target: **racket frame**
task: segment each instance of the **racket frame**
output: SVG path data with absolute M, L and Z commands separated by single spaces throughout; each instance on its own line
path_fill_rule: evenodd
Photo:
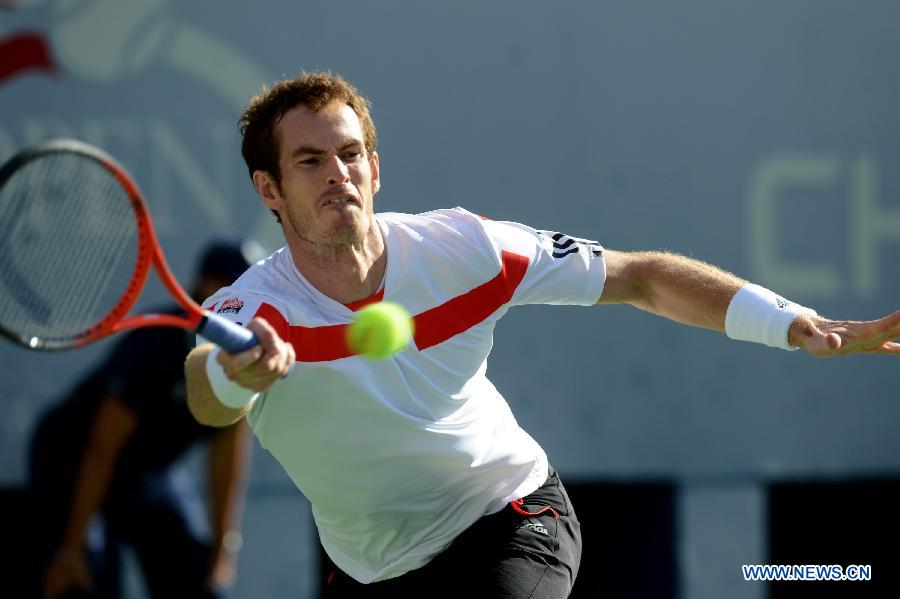
M 113 334 L 130 329 L 152 326 L 164 326 L 177 327 L 202 333 L 209 323 L 209 337 L 217 337 L 226 333 L 233 346 L 235 333 L 229 323 L 220 323 L 222 319 L 203 309 L 188 295 L 177 281 L 166 261 L 155 232 L 147 205 L 137 185 L 122 166 L 105 152 L 89 144 L 74 139 L 56 139 L 25 150 L 17 154 L 0 168 L 0 188 L 24 164 L 44 155 L 68 152 L 78 154 L 94 160 L 113 175 L 126 193 L 134 213 L 137 226 L 137 256 L 130 281 L 118 301 L 108 313 L 88 328 L 64 339 L 51 339 L 19 334 L 0 325 L 0 334 L 30 349 L 55 350 L 81 347 Z M 162 283 L 172 296 L 188 312 L 185 317 L 169 314 L 145 313 L 128 316 L 146 284 L 151 266 L 155 269 Z M 238 349 L 245 349 L 256 344 L 255 336 L 242 340 Z M 237 337 L 246 337 L 247 331 L 238 325 L 232 325 L 244 332 Z

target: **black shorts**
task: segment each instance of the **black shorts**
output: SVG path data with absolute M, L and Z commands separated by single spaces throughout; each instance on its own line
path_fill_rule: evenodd
M 337 569 L 325 583 L 324 598 L 427 598 L 450 597 L 470 599 L 490 598 L 495 599 L 563 599 L 569 596 L 577 574 L 581 555 L 581 541 L 580 526 L 568 496 L 556 473 L 551 466 L 547 482 L 517 505 L 508 505 L 498 513 L 483 517 L 453 541 L 449 547 L 424 566 L 396 578 L 363 585 Z

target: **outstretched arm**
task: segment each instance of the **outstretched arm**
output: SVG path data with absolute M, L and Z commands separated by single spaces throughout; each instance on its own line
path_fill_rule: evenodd
M 603 250 L 606 264 L 606 279 L 602 295 L 597 303 L 602 304 L 627 303 L 641 309 L 681 323 L 724 332 L 727 309 L 732 298 L 748 282 L 712 265 L 680 255 L 660 252 L 637 252 L 631 253 Z
M 638 252 L 630 253 L 605 250 L 604 254 L 607 274 L 603 292 L 597 303 L 604 304 L 627 303 L 639 308 L 681 323 L 726 332 L 726 318 L 735 295 L 749 283 L 719 268 L 697 260 L 676 254 L 657 252 Z M 876 321 L 837 321 L 810 314 L 796 315 L 787 332 L 787 341 L 791 346 L 805 348 L 812 356 L 825 357 L 855 353 L 876 353 L 900 355 L 900 345 L 892 340 L 900 338 L 900 311 Z

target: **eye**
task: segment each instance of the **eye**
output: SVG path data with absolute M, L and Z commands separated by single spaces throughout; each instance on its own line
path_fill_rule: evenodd
M 350 150 L 342 154 L 342 159 L 346 162 L 358 160 L 362 153 L 358 150 Z
M 318 164 L 319 160 L 318 158 L 314 157 L 309 157 L 298 161 L 297 164 L 311 166 L 317 164 Z

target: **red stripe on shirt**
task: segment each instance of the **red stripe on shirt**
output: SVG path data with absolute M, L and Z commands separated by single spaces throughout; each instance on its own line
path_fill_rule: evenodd
M 510 301 L 516 289 L 521 282 L 527 269 L 529 262 L 527 257 L 509 252 L 503 250 L 501 272 L 491 280 L 473 289 L 442 304 L 417 315 L 413 318 L 415 326 L 414 341 L 420 351 L 443 342 L 458 334 L 463 332 L 482 322 L 503 305 Z
M 481 323 L 510 300 L 525 275 L 529 262 L 527 257 L 503 250 L 501 270 L 493 279 L 436 307 L 432 308 L 413 317 L 415 328 L 414 341 L 419 351 L 441 343 Z M 355 355 L 346 342 L 347 324 L 307 327 L 299 325 L 290 325 L 277 309 L 264 302 L 255 315 L 263 318 L 272 325 L 281 338 L 290 342 L 294 346 L 297 362 L 331 361 Z
M 330 361 L 348 357 L 354 354 L 346 342 L 346 334 L 347 324 L 323 326 L 319 327 L 306 327 L 298 325 L 289 325 L 279 311 L 269 304 L 263 303 L 255 315 L 261 317 L 272 325 L 281 338 L 289 342 L 293 345 L 296 355 L 296 362 L 307 362 Z

